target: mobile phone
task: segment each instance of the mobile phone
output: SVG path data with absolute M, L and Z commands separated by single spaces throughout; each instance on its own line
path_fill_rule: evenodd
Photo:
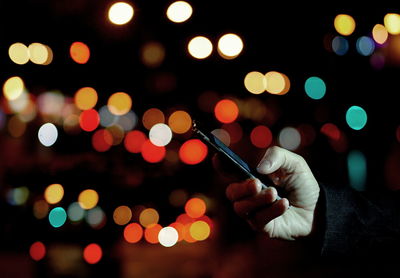
M 272 181 L 266 176 L 259 177 L 254 169 L 251 169 L 247 163 L 220 140 L 210 132 L 200 128 L 198 122 L 194 121 L 193 120 L 192 129 L 199 139 L 224 157 L 229 161 L 233 163 L 232 164 L 243 176 L 247 178 L 258 179 L 261 181 L 263 189 L 273 185 Z M 281 199 L 278 195 L 277 200 Z

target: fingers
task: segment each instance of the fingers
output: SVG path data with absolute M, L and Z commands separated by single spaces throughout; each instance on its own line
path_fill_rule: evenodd
M 250 214 L 258 209 L 266 206 L 270 206 L 276 200 L 277 196 L 277 192 L 275 188 L 269 187 L 268 188 L 258 193 L 253 195 L 246 198 L 241 199 L 235 202 L 234 203 L 234 209 L 237 214 L 242 217 L 247 218 L 249 214 Z
M 260 181 L 255 179 L 248 179 L 248 180 L 241 182 L 237 183 L 233 183 L 228 186 L 226 190 L 226 194 L 227 198 L 231 201 L 236 201 L 243 198 L 254 195 L 262 191 L 262 186 Z
M 267 224 L 274 219 L 282 215 L 288 210 L 289 206 L 289 202 L 286 198 L 282 198 L 274 203 L 270 206 L 269 207 L 265 207 L 254 212 L 248 220 L 254 229 L 262 231 Z
M 306 164 L 305 160 L 301 156 L 287 150 L 283 148 L 277 146 L 273 146 L 268 149 L 257 167 L 257 171 L 262 174 L 270 174 L 280 169 L 283 169 L 289 172 L 295 171 L 305 166 Z

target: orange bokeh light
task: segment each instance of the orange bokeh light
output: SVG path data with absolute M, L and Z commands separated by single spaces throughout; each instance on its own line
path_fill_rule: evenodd
M 178 241 L 179 241 L 183 240 L 184 236 L 184 225 L 182 223 L 178 222 L 174 222 L 169 225 L 170 226 L 174 228 L 175 228 L 178 233 Z
M 141 153 L 144 160 L 150 163 L 155 163 L 159 162 L 163 160 L 166 154 L 166 150 L 164 146 L 157 146 L 152 143 L 148 138 L 142 145 Z
M 83 64 L 87 63 L 90 57 L 90 50 L 88 46 L 85 43 L 81 42 L 73 42 L 70 48 L 70 55 L 73 60 L 77 63 L 79 64 Z
M 93 108 L 96 104 L 98 99 L 98 95 L 95 89 L 94 89 L 90 87 L 83 87 L 76 92 L 74 96 L 74 102 L 77 107 L 82 110 L 87 110 Z
M 124 140 L 124 145 L 127 151 L 131 152 L 132 153 L 140 153 L 142 148 L 143 144 L 147 139 L 146 135 L 142 132 L 138 130 L 134 130 L 127 133 Z
M 190 139 L 183 143 L 179 150 L 179 156 L 182 162 L 191 165 L 197 164 L 203 161 L 206 157 L 208 153 L 208 149 L 206 145 L 198 139 Z
M 186 214 L 192 218 L 196 218 L 200 217 L 204 215 L 206 211 L 206 205 L 204 201 L 202 199 L 195 197 L 196 198 L 192 198 L 186 202 L 185 206 L 185 210 Z
M 143 236 L 143 228 L 137 223 L 132 223 L 128 225 L 127 225 L 124 230 L 124 237 L 127 242 L 132 243 L 136 243 L 140 241 Z
M 32 259 L 36 261 L 43 259 L 46 253 L 46 249 L 44 244 L 42 242 L 38 241 L 36 242 L 34 242 L 30 247 L 29 253 Z
M 237 105 L 234 101 L 228 99 L 224 99 L 219 101 L 216 105 L 214 109 L 214 113 L 217 120 L 223 123 L 230 123 L 234 122 L 237 118 L 239 114 L 239 109 Z
M 158 237 L 158 235 L 162 227 L 160 224 L 154 224 L 149 226 L 145 229 L 144 234 L 145 240 L 150 243 L 155 244 L 159 242 Z
M 104 152 L 110 149 L 113 143 L 113 138 L 111 134 L 108 130 L 104 129 L 102 129 L 95 132 L 92 137 L 92 145 L 95 150 L 99 152 Z
M 97 111 L 93 109 L 88 109 L 90 110 L 86 110 L 81 113 L 79 119 L 80 126 L 82 129 L 82 130 L 90 132 L 91 131 L 95 130 L 98 126 L 100 122 L 100 117 Z
M 86 262 L 90 264 L 95 264 L 99 262 L 102 257 L 102 250 L 100 246 L 98 244 L 92 243 L 85 247 L 84 251 L 83 252 L 83 257 Z

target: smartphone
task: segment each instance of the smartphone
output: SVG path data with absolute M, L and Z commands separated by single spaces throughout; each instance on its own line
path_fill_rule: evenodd
M 266 176 L 258 177 L 257 173 L 255 169 L 251 169 L 247 163 L 220 140 L 210 132 L 205 131 L 205 130 L 200 128 L 198 122 L 194 121 L 193 120 L 192 129 L 199 139 L 207 145 L 212 149 L 223 156 L 226 160 L 231 162 L 235 169 L 239 171 L 243 177 L 247 178 L 258 179 L 261 181 L 263 189 L 273 185 L 272 181 Z M 281 199 L 278 195 L 277 200 Z

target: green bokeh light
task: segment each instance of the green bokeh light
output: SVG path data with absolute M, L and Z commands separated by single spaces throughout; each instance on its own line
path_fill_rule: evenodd
M 359 130 L 363 128 L 366 125 L 367 121 L 367 114 L 365 110 L 359 106 L 352 106 L 347 110 L 346 115 L 346 121 L 350 128 L 354 129 L 355 130 Z
M 363 153 L 357 150 L 353 150 L 348 154 L 347 161 L 348 171 L 350 186 L 354 189 L 360 191 L 366 190 L 365 189 L 366 185 L 367 173 L 367 164 L 366 159 Z
M 312 76 L 307 79 L 305 83 L 305 89 L 306 93 L 310 98 L 318 100 L 319 99 L 323 98 L 326 92 L 326 87 L 325 83 L 321 78 L 314 76 Z

